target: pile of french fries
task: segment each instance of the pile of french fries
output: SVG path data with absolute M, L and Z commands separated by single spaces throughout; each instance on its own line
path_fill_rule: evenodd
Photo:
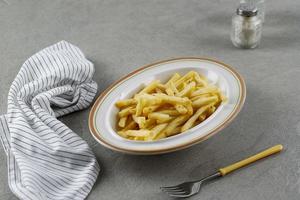
M 125 138 L 133 140 L 152 141 L 172 136 L 183 132 L 197 125 L 209 117 L 218 107 L 221 103 L 226 101 L 226 97 L 222 93 L 219 88 L 213 85 L 209 85 L 207 79 L 195 71 L 191 71 L 182 76 L 176 72 L 164 85 L 158 80 L 153 81 L 139 92 L 135 94 L 133 98 L 117 101 L 116 105 L 120 110 L 118 114 L 118 134 Z

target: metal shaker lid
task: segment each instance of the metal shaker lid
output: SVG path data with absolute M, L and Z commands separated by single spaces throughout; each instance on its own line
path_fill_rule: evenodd
M 241 3 L 237 9 L 237 11 L 236 11 L 238 15 L 248 17 L 256 16 L 258 12 L 258 10 L 256 6 L 250 3 Z

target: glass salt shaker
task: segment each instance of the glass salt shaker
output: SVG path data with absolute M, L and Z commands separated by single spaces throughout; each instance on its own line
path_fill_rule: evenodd
M 261 18 L 257 16 L 258 12 L 257 8 L 255 5 L 248 3 L 241 3 L 237 9 L 236 14 L 232 19 L 232 24 L 231 39 L 234 46 L 241 48 L 253 48 L 257 47 L 260 42 L 262 29 L 262 20 Z

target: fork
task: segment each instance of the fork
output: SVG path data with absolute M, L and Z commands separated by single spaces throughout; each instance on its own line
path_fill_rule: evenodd
M 180 198 L 186 198 L 194 195 L 198 193 L 200 190 L 202 183 L 221 177 L 222 177 L 236 170 L 252 163 L 256 161 L 276 153 L 280 152 L 283 148 L 283 146 L 279 144 L 265 150 L 257 154 L 245 159 L 220 169 L 215 173 L 204 178 L 200 180 L 185 182 L 178 185 L 166 187 L 161 187 L 162 191 L 166 192 L 168 195 L 173 197 Z

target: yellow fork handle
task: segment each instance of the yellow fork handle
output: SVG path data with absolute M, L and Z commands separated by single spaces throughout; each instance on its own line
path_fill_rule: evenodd
M 243 167 L 252 163 L 256 161 L 271 155 L 280 152 L 283 148 L 284 147 L 280 144 L 278 145 L 276 145 L 257 154 L 245 159 L 230 165 L 223 168 L 220 168 L 219 171 L 220 172 L 222 176 L 224 176 L 229 173 L 233 171 Z

